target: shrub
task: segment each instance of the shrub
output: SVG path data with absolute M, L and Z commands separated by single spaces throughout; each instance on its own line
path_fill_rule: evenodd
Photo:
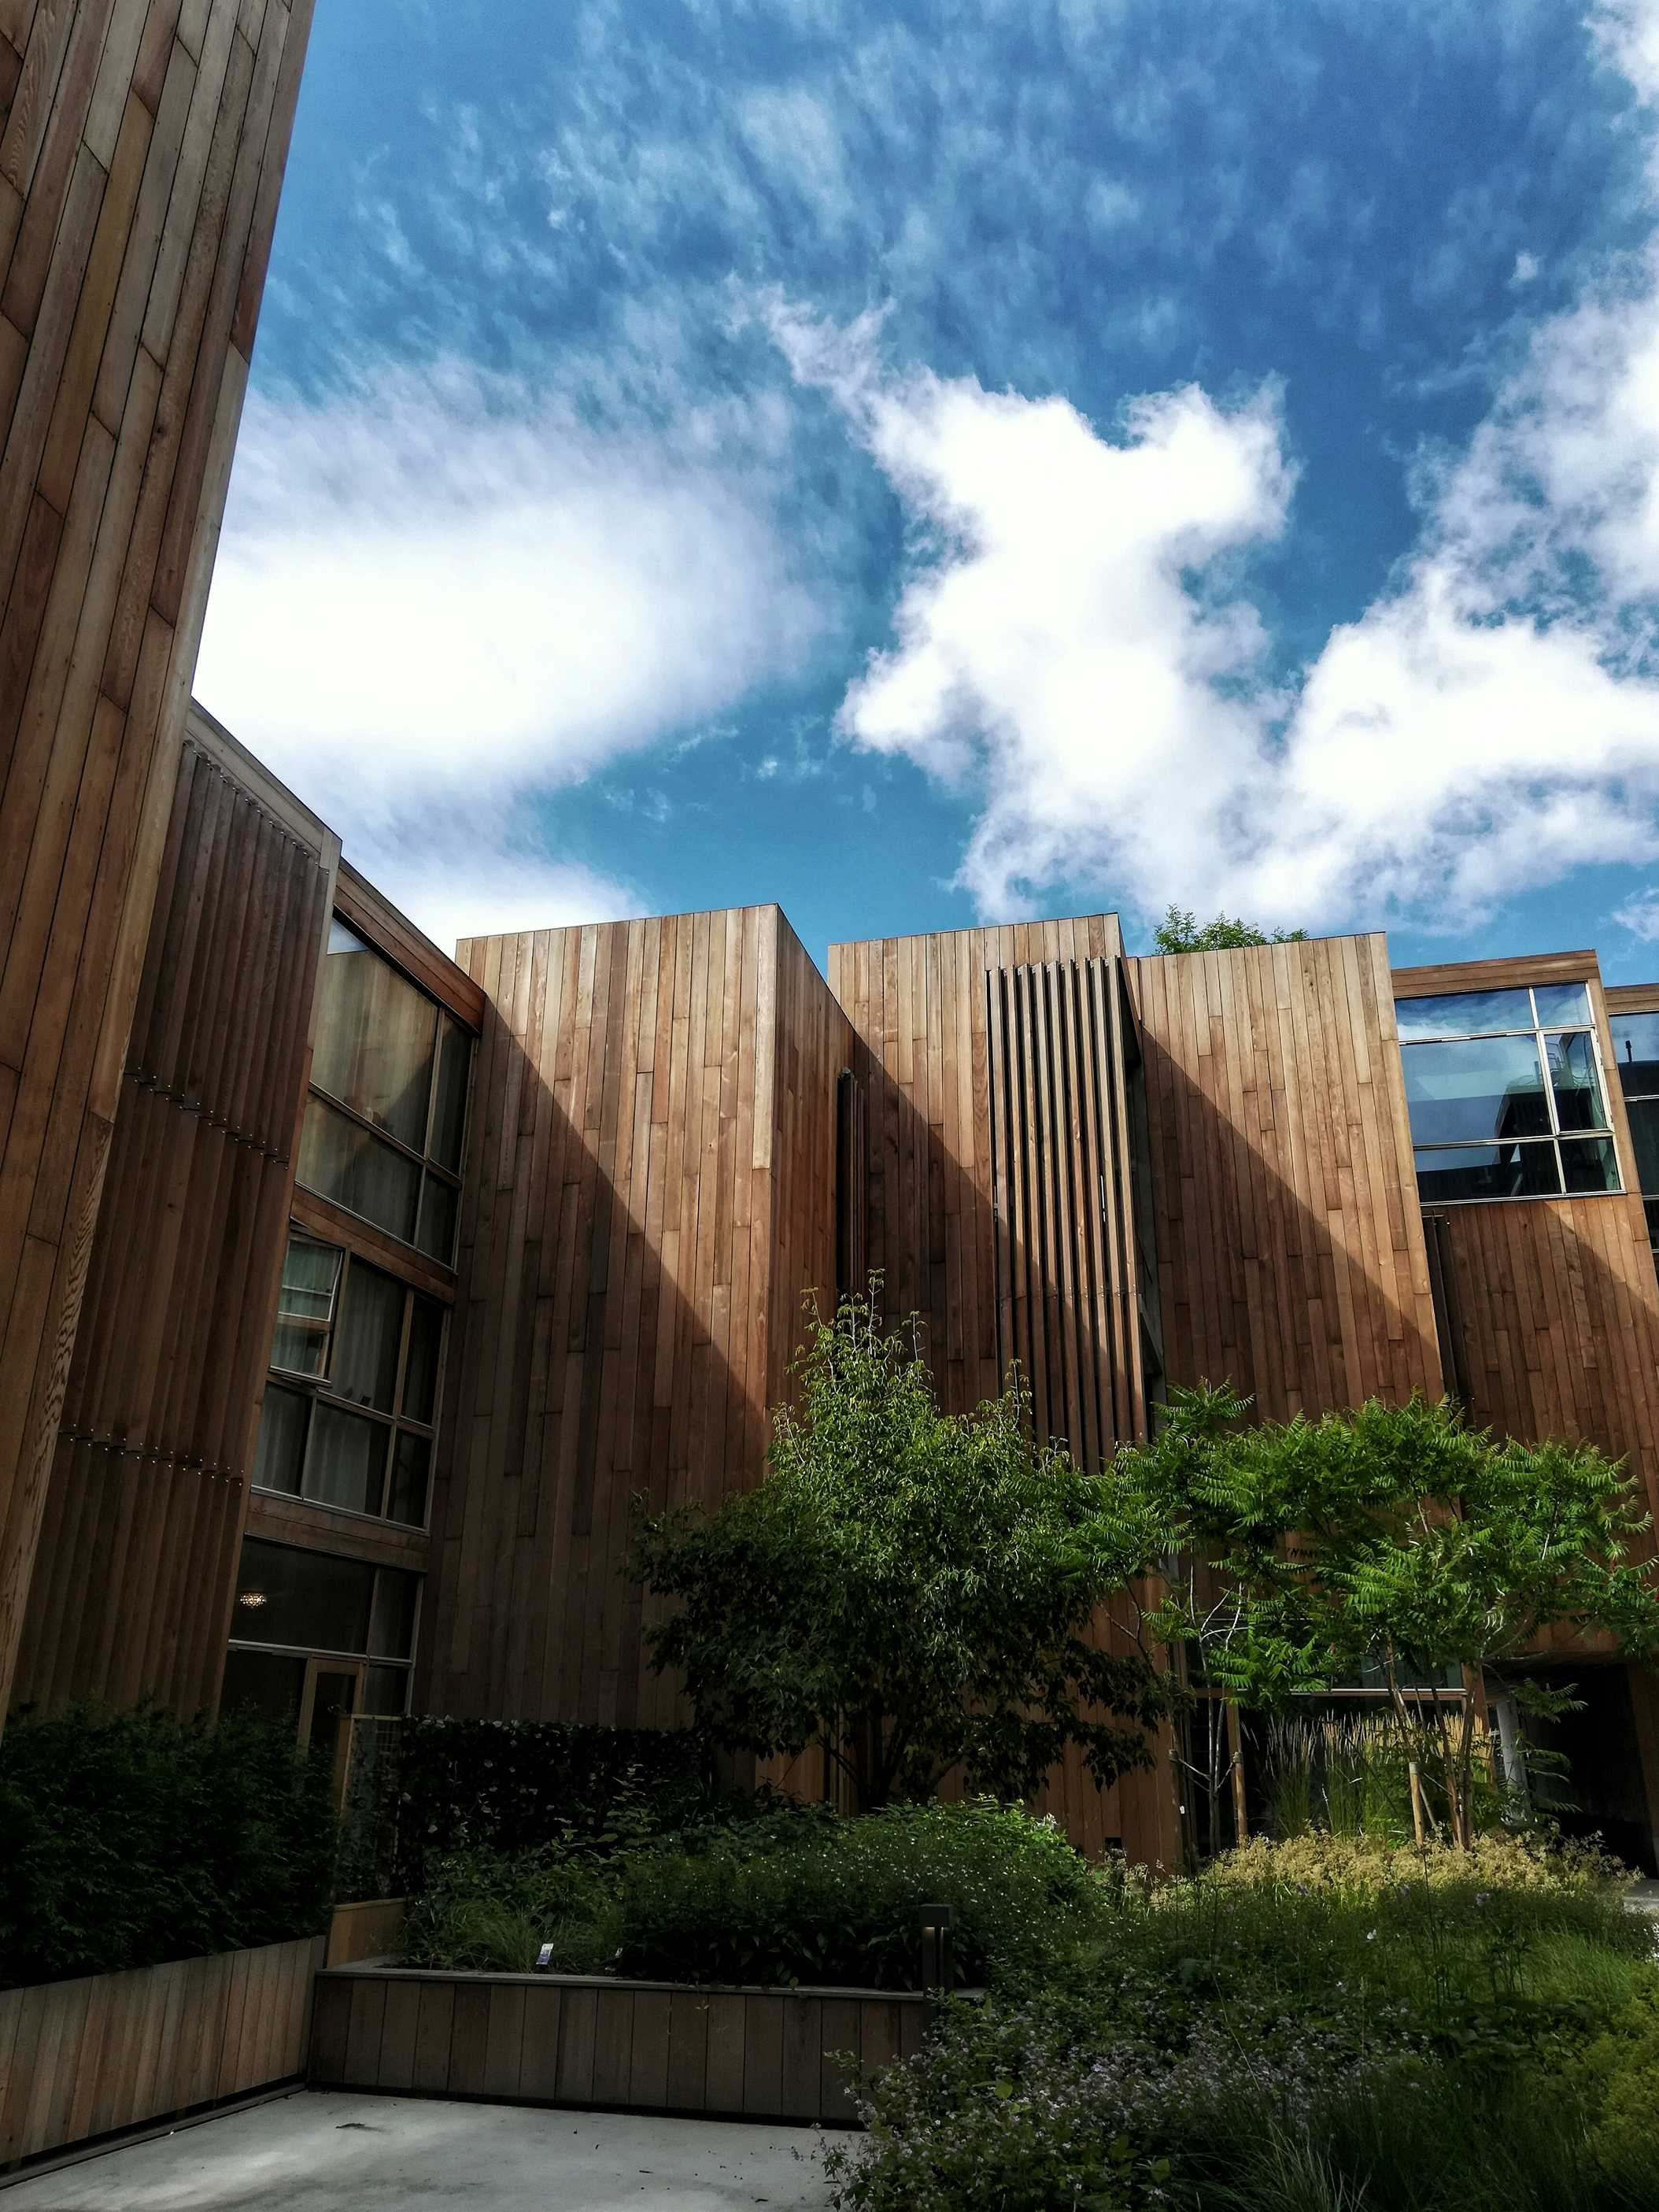
M 570 1723 L 412 1717 L 404 1725 L 398 1821 L 400 1886 L 412 1894 L 428 1886 L 427 1863 L 459 1852 L 520 1853 L 561 1841 L 603 1849 L 638 1832 L 705 1818 L 719 1796 L 708 1778 L 709 1747 L 696 1734 L 683 1729 L 628 1729 Z
M 514 1855 L 470 1852 L 435 1862 L 432 1882 L 409 1916 L 405 1958 L 412 1964 L 522 1969 L 544 1942 L 555 1944 L 554 1963 L 566 1971 L 614 1970 L 654 1978 L 744 1984 L 818 1982 L 890 1988 L 915 1987 L 919 1973 L 919 1906 L 943 1901 L 954 1910 L 957 1978 L 967 1983 L 1034 1974 L 1059 1946 L 1105 1926 L 1106 1889 L 1055 1828 L 1012 1808 L 923 1806 L 845 1820 L 809 1807 L 631 1845 L 605 1859 L 563 1847 Z
M 209 1727 L 151 1709 L 116 1712 L 83 1705 L 48 1718 L 15 1716 L 0 1739 L 0 1982 L 8 1986 L 137 1966 L 316 1934 L 328 1917 L 335 1832 L 327 1774 L 296 1748 L 291 1729 L 244 1713 Z

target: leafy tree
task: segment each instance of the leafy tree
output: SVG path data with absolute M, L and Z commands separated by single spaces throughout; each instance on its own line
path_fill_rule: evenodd
M 646 1633 L 653 1666 L 681 1672 L 700 1727 L 721 1744 L 766 1757 L 819 1747 L 848 1778 L 860 1808 L 928 1796 L 956 1768 L 969 1789 L 1011 1800 L 1029 1796 L 1072 1742 L 1102 1785 L 1152 1761 L 1146 1735 L 1170 1708 L 1171 1686 L 1146 1660 L 1097 1650 L 1086 1632 L 1101 1600 L 1155 1561 L 1165 1540 L 1152 1516 L 1122 1511 L 1116 1486 L 1081 1472 L 1063 1451 L 1033 1446 L 1017 1390 L 958 1418 L 938 1410 L 926 1365 L 900 1334 L 884 1334 L 872 1293 L 813 1322 L 797 1364 L 801 1406 L 777 1411 L 769 1478 L 709 1514 L 695 1508 L 639 1522 L 635 1564 L 641 1580 L 676 1609 Z
M 1503 1441 L 1467 1425 L 1452 1403 L 1367 1404 L 1313 1421 L 1238 1426 L 1248 1403 L 1229 1387 L 1175 1390 L 1158 1437 L 1121 1453 L 1115 1467 L 1131 1515 L 1168 1524 L 1187 1565 L 1146 1620 L 1153 1634 L 1194 1647 L 1208 1682 L 1243 1705 L 1281 1711 L 1297 1696 L 1354 1680 L 1363 1662 L 1381 1659 L 1395 1714 L 1406 1729 L 1419 1725 L 1411 1682 L 1460 1667 L 1468 1680 L 1522 1668 L 1542 1631 L 1562 1626 L 1584 1636 L 1611 1634 L 1638 1658 L 1659 1648 L 1659 1561 L 1632 1552 L 1648 1524 L 1632 1479 L 1592 1445 Z M 1468 1841 L 1475 1718 L 1474 1699 L 1428 1699 L 1441 1753 L 1453 1837 Z M 1519 1702 L 1539 1711 L 1561 1711 L 1571 1693 L 1546 1692 L 1522 1674 L 1508 1683 Z
M 1212 921 L 1200 927 L 1193 910 L 1183 910 L 1171 903 L 1154 933 L 1154 945 L 1158 953 L 1172 954 L 1259 946 L 1273 943 L 1305 941 L 1307 933 L 1301 929 L 1288 931 L 1275 929 L 1268 935 L 1239 918 L 1218 915 Z

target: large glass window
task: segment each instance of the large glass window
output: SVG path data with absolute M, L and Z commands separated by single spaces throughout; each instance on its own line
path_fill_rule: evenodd
M 290 1240 L 255 1463 L 255 1486 L 343 1510 L 416 1525 L 425 1524 L 441 1364 L 444 1319 L 443 1308 L 367 1262 L 295 1231 Z M 307 1307 L 298 1320 L 291 1311 L 297 1300 Z M 327 1284 L 326 1304 L 317 1285 Z
M 1659 1255 L 1659 1011 L 1613 1013 L 1609 1018 L 1614 1058 L 1624 1093 L 1633 1145 L 1638 1186 L 1643 1195 L 1650 1243 Z
M 1618 1191 L 1620 1185 L 1587 986 L 1577 982 L 1400 1000 L 1396 1011 L 1419 1192 L 1430 1202 L 1458 1202 Z
M 471 1033 L 337 917 L 333 922 L 321 978 L 312 1082 L 297 1169 L 299 1182 L 449 1266 L 453 1260 L 471 1046 Z
M 358 1710 L 393 1715 L 407 1711 L 421 1577 L 402 1571 L 249 1537 L 244 1541 L 235 1596 L 223 1701 L 227 1709 L 252 1705 L 273 1714 L 299 1715 L 308 1663 L 314 1674 L 319 1662 L 354 1661 L 368 1662 L 345 1670 L 362 1681 Z

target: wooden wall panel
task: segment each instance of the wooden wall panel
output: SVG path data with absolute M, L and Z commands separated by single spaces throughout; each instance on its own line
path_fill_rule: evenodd
M 1437 1397 L 1443 1389 L 1427 1259 L 1417 1196 L 1384 938 L 1378 934 L 1133 961 L 1146 1060 L 1166 1371 L 1174 1382 L 1230 1380 L 1253 1396 L 1258 1417 L 1276 1419 L 1421 1390 Z
M 623 1576 L 635 1495 L 660 1505 L 718 1498 L 762 1477 L 772 1402 L 797 1333 L 800 1295 L 833 1267 L 833 1091 L 838 1065 L 836 1013 L 774 907 L 471 940 L 459 955 L 484 995 L 446 1432 L 441 1445 L 433 1533 L 434 1595 L 417 1695 L 437 1711 L 650 1724 L 683 1718 L 675 1692 L 642 1662 L 643 1597 Z
M 150 1696 L 189 1712 L 216 1702 L 292 1193 L 294 1147 L 304 1095 L 316 984 L 338 842 L 198 716 L 183 750 L 158 898 L 37 1552 L 15 1682 L 15 1698 L 49 1707 L 87 1694 L 125 1705 Z
M 75 1340 L 169 814 L 201 619 L 313 2 L 307 0 L 7 0 L 0 8 L 0 939 L 6 946 L 0 979 L 0 1708 L 10 1681 Z
M 890 1316 L 920 1316 L 941 1401 L 951 1411 L 964 1410 L 1000 1391 L 1004 1382 L 998 1340 L 998 1282 L 988 1115 L 990 1085 L 986 975 L 994 969 L 1108 958 L 1121 951 L 1115 915 L 1096 916 L 831 945 L 829 984 L 855 1032 L 854 1069 L 866 1093 L 868 1142 L 867 1250 L 870 1268 L 881 1273 Z

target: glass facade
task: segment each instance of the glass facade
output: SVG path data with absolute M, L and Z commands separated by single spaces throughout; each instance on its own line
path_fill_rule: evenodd
M 1609 1014 L 1614 1058 L 1629 1118 L 1638 1184 L 1644 1199 L 1650 1244 L 1659 1255 L 1659 1011 Z
M 1419 1192 L 1427 1202 L 1461 1202 L 1618 1191 L 1620 1182 L 1587 985 L 1577 982 L 1399 1000 L 1396 1013 Z
M 357 1513 L 420 1526 L 425 1522 L 446 1322 L 441 1306 L 360 1258 L 296 1231 L 290 1237 L 257 1452 L 255 1486 Z
M 300 1182 L 447 1266 L 453 1264 L 472 1040 L 467 1030 L 345 923 L 334 919 L 320 981 L 316 1042 L 297 1171 Z
M 252 1707 L 276 1717 L 300 1718 L 308 1676 L 346 1674 L 352 1686 L 345 1711 L 392 1716 L 407 1711 L 421 1577 L 401 1571 L 250 1537 L 245 1540 L 239 1572 L 222 1701 L 225 1711 Z

